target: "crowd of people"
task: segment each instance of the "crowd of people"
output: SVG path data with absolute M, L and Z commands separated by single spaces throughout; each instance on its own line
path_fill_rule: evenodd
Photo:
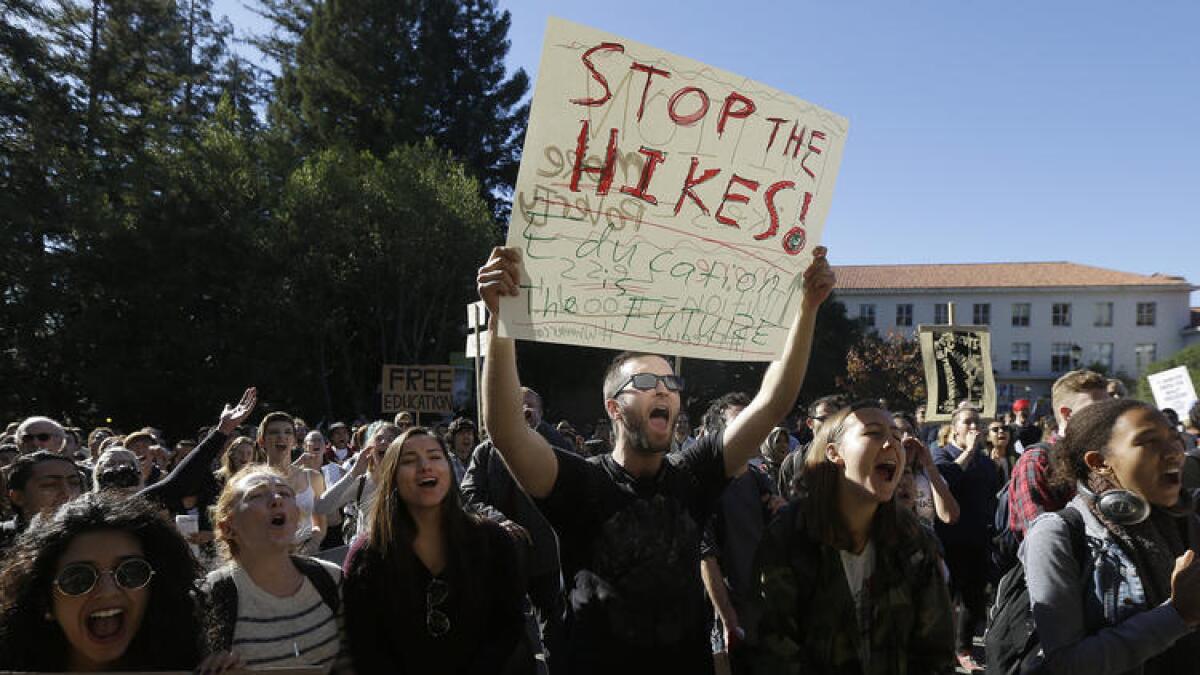
M 835 281 L 821 248 L 803 277 L 805 291 L 779 359 L 769 366 L 756 393 L 731 392 L 713 401 L 694 431 L 680 403 L 685 381 L 662 356 L 627 352 L 615 356 L 599 384 L 605 420 L 587 440 L 570 422 L 549 423 L 541 395 L 521 384 L 514 343 L 493 331 L 482 381 L 483 420 L 458 418 L 430 429 L 414 424 L 413 414 L 314 428 L 285 411 L 269 411 L 252 426 L 258 392 L 251 387 L 196 438 L 169 445 L 159 430 L 72 429 L 40 414 L 12 423 L 0 439 L 0 671 L 190 670 L 217 673 L 245 668 L 307 666 L 338 673 L 933 673 L 983 670 L 981 657 L 1004 672 L 1200 673 L 1195 629 L 1200 623 L 1200 530 L 1191 494 L 1200 487 L 1200 404 L 1181 418 L 1126 397 L 1120 383 L 1084 369 L 1067 373 L 1052 386 L 1049 412 L 1038 419 L 1035 402 L 1020 399 L 992 420 L 966 401 L 942 425 L 926 419 L 925 410 L 893 410 L 885 400 L 850 401 L 834 392 L 797 409 L 818 311 Z M 519 294 L 519 251 L 498 247 L 479 271 L 478 288 L 495 321 L 500 296 Z M 993 624 L 1015 615 L 1018 633 L 990 625 L 984 653 L 975 646 L 991 615 Z

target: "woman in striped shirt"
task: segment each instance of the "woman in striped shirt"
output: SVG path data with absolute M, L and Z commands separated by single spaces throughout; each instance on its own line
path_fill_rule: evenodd
M 336 566 L 320 560 L 290 554 L 300 514 L 286 476 L 267 465 L 250 465 L 231 477 L 216 505 L 217 538 L 228 549 L 228 564 L 208 575 L 205 586 L 215 618 L 216 641 L 247 667 L 319 666 L 330 672 L 335 666 L 343 644 L 340 611 L 341 572 Z

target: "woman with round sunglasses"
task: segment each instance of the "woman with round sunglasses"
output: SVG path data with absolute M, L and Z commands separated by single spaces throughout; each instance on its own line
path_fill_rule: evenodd
M 480 673 L 511 675 L 534 672 L 534 658 L 524 635 L 524 575 L 519 572 L 513 541 L 497 524 L 464 512 L 444 441 L 423 427 L 409 429 L 389 445 L 380 470 L 379 485 L 369 513 L 369 534 L 355 542 L 346 561 L 345 595 L 347 631 L 354 669 L 359 673 L 394 672 Z
M 755 576 L 762 608 L 755 673 L 931 673 L 947 671 L 954 661 L 952 615 L 948 594 L 941 577 L 935 539 L 907 508 L 899 508 L 894 498 L 904 470 L 905 450 L 890 413 L 864 401 L 829 415 L 818 431 L 804 459 L 805 481 L 796 498 L 777 515 L 758 546 Z
M 26 532 L 9 553 L 0 578 L 0 668 L 27 671 L 190 670 L 201 660 L 204 631 L 193 589 L 199 571 L 185 541 L 148 501 L 103 492 L 86 494 L 70 502 Z
M 1045 659 L 1044 672 L 1098 675 L 1125 673 L 1200 673 L 1200 563 L 1196 562 L 1197 525 L 1193 496 L 1182 489 L 1183 448 L 1162 414 L 1152 406 L 1132 399 L 1108 399 L 1089 405 L 1073 414 L 1062 438 L 1052 446 L 1051 461 L 1056 482 L 1079 489 L 1065 510 L 1037 517 L 1020 548 L 1035 625 Z

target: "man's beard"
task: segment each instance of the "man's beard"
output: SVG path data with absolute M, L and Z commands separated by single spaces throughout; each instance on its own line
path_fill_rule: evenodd
M 673 434 L 668 434 L 662 447 L 652 447 L 646 429 L 648 421 L 646 416 L 635 413 L 630 410 L 626 410 L 623 419 L 622 432 L 625 436 L 631 449 L 640 454 L 659 454 L 667 452 L 671 447 Z M 674 420 L 668 420 L 668 428 L 674 428 Z

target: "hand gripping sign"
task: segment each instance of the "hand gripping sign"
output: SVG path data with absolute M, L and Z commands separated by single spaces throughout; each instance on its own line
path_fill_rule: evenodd
M 802 275 L 821 236 L 848 127 L 847 119 L 754 81 L 638 43 L 559 19 L 549 21 L 517 184 L 507 244 L 523 250 L 522 294 L 501 299 L 500 334 L 522 339 L 648 351 L 713 359 L 763 361 L 777 357 L 802 296 Z

